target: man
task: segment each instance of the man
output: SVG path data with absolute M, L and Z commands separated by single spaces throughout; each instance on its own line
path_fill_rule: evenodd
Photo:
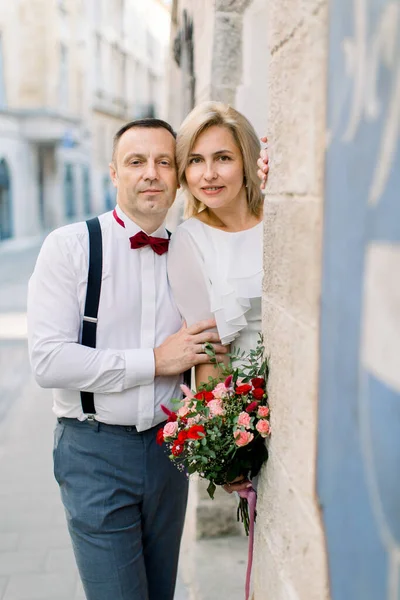
M 163 449 L 156 444 L 156 434 L 165 417 L 160 405 L 170 406 L 170 398 L 179 397 L 180 373 L 195 365 L 210 361 L 203 349 L 206 342 L 214 343 L 215 351 L 222 355 L 225 351 L 212 329 L 215 321 L 205 321 L 189 328 L 183 324 L 168 287 L 165 249 L 169 237 L 163 224 L 167 212 L 174 200 L 177 188 L 174 133 L 167 123 L 152 118 L 126 124 L 115 136 L 110 174 L 117 191 L 117 205 L 115 211 L 99 216 L 103 245 L 103 263 L 96 349 L 80 344 L 88 277 L 88 231 L 85 223 L 69 225 L 52 232 L 45 241 L 29 284 L 28 307 L 29 348 L 34 375 L 40 386 L 54 388 L 54 411 L 59 420 L 55 430 L 54 471 L 60 487 L 77 563 L 88 600 L 173 600 L 180 541 L 187 498 L 187 478 L 172 465 Z M 80 392 L 94 392 L 94 413 L 88 419 L 82 408 Z

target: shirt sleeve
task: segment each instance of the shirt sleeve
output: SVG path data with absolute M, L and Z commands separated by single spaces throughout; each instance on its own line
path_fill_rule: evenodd
M 172 236 L 168 256 L 168 275 L 174 298 L 180 312 L 189 326 L 201 320 L 214 318 L 210 305 L 210 282 L 205 271 L 204 260 L 192 236 L 184 228 L 178 228 Z
M 46 239 L 40 252 L 35 269 L 28 286 L 28 343 L 31 364 L 36 381 L 41 387 L 88 391 L 95 393 L 107 393 L 118 392 L 136 386 L 150 384 L 154 379 L 155 366 L 153 349 L 134 349 L 122 350 L 89 348 L 79 343 L 81 320 L 77 290 L 77 277 L 71 258 L 71 251 L 65 237 L 53 232 Z

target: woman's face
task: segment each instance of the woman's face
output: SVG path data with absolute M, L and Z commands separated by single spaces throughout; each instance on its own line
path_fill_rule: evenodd
M 223 126 L 212 126 L 198 136 L 190 155 L 185 172 L 187 183 L 190 191 L 195 198 L 211 209 L 215 209 L 227 207 L 240 198 L 246 201 L 246 192 L 244 184 L 243 161 L 241 153 L 230 130 Z

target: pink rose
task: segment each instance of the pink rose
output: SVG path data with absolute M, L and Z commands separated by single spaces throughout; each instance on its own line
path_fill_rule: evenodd
M 187 403 L 186 402 L 183 406 L 178 409 L 177 414 L 180 417 L 185 417 L 190 411 Z
M 163 433 L 164 439 L 168 438 L 169 437 L 174 437 L 178 429 L 178 424 L 175 420 L 174 422 L 167 422 L 163 429 Z
M 251 419 L 250 415 L 246 412 L 242 412 L 239 414 L 238 421 L 238 426 L 245 426 L 243 427 L 248 428 L 250 427 Z
M 213 391 L 214 397 L 219 400 L 227 396 L 227 389 L 224 383 L 219 383 L 215 388 Z
M 224 414 L 225 412 L 223 408 L 221 400 L 212 400 L 207 405 L 210 410 L 211 416 L 219 416 Z
M 187 426 L 188 425 L 190 427 L 198 423 L 200 419 L 200 415 L 198 414 L 194 417 L 192 417 L 188 418 Z
M 236 430 L 234 433 L 235 442 L 237 446 L 242 447 L 247 445 L 254 439 L 254 435 L 251 433 L 247 431 Z
M 259 433 L 260 433 L 263 438 L 267 437 L 270 433 L 270 425 L 269 421 L 262 419 L 256 424 L 256 428 Z
M 267 417 L 269 413 L 269 408 L 266 406 L 260 406 L 257 413 L 257 416 L 261 418 Z

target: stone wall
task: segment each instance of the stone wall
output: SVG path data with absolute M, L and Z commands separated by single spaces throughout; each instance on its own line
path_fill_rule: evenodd
M 268 98 L 268 132 L 270 143 L 271 169 L 265 206 L 264 278 L 263 299 L 263 328 L 267 351 L 270 356 L 271 374 L 269 385 L 273 433 L 270 443 L 270 460 L 260 479 L 254 573 L 254 598 L 276 600 L 324 600 L 329 597 L 324 539 L 315 490 L 317 429 L 319 317 L 320 313 L 321 257 L 325 132 L 328 0 L 269 0 L 268 39 L 270 51 Z

